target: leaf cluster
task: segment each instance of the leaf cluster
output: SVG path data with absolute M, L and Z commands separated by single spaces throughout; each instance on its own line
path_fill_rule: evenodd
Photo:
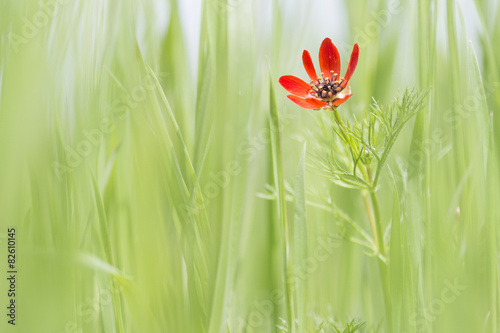
M 356 323 L 354 319 L 350 322 L 347 322 L 344 324 L 339 323 L 332 320 L 323 321 L 319 324 L 314 326 L 314 327 L 307 330 L 307 333 L 354 333 L 361 329 L 367 322 L 360 322 Z M 282 318 L 280 318 L 281 324 L 277 326 L 281 333 L 288 333 L 289 331 L 288 323 Z
M 342 120 L 336 110 L 331 117 L 326 117 L 316 121 L 322 131 L 318 132 L 325 137 L 318 140 L 320 147 L 315 151 L 313 167 L 318 173 L 337 184 L 347 188 L 374 190 L 378 184 L 382 170 L 387 163 L 387 159 L 404 126 L 422 109 L 425 93 L 419 93 L 414 89 L 406 91 L 401 97 L 397 98 L 387 106 L 381 106 L 376 100 L 364 114 L 362 120 L 354 116 L 352 120 L 347 119 Z

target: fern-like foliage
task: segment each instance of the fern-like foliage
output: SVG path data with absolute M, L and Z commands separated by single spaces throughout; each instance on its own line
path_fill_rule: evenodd
M 353 333 L 357 332 L 361 333 L 363 332 L 359 331 L 365 324 L 367 322 L 360 322 L 356 323 L 354 319 L 350 322 L 346 322 L 345 324 L 341 324 L 333 321 L 334 320 L 323 321 L 311 328 L 307 329 L 306 333 Z M 277 326 L 278 330 L 282 333 L 289 333 L 289 328 L 288 323 L 282 318 L 280 318 L 281 323 Z
M 321 130 L 316 137 L 321 136 L 314 154 L 315 162 L 313 166 L 319 174 L 344 187 L 361 189 L 374 190 L 379 182 L 380 176 L 389 155 L 401 131 L 411 118 L 415 116 L 422 107 L 426 93 L 419 93 L 414 89 L 406 91 L 401 97 L 395 99 L 393 103 L 385 107 L 374 101 L 373 105 L 365 113 L 363 119 L 358 120 L 355 116 L 353 120 L 342 119 L 335 110 L 334 117 L 325 117 L 317 122 Z

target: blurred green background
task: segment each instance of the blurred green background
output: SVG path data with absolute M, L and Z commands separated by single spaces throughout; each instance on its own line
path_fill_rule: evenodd
M 107 332 L 170 333 L 227 332 L 331 332 L 352 320 L 365 323 L 358 332 L 421 332 L 500 332 L 498 317 L 498 234 L 500 187 L 498 182 L 500 83 L 500 5 L 497 0 L 370 0 L 272 0 L 208 0 L 204 1 L 148 0 L 0 0 L 0 228 L 1 274 L 7 276 L 7 227 L 16 227 L 18 272 L 17 321 L 13 328 L 2 312 L 1 331 L 31 333 Z M 354 96 L 338 110 L 343 120 L 360 116 L 376 100 L 386 105 L 407 88 L 429 91 L 419 114 L 405 127 L 383 173 L 378 192 L 387 245 L 392 311 L 387 317 L 376 260 L 360 246 L 339 236 L 348 234 L 341 214 L 347 214 L 362 230 L 370 230 L 360 194 L 321 177 L 312 160 L 328 133 L 318 130 L 317 122 L 329 119 L 328 111 L 305 111 L 289 101 L 276 79 L 285 74 L 307 77 L 300 60 L 303 49 L 309 50 L 317 66 L 318 47 L 327 36 L 339 47 L 344 72 L 354 42 L 360 44 L 360 61 L 351 82 Z M 290 249 L 302 254 L 305 265 L 297 268 L 295 313 L 297 327 L 290 323 L 284 276 L 283 219 L 286 215 L 296 237 Z M 6 314 L 8 282 L 3 276 L 0 281 L 0 305 Z M 276 131 L 276 118 L 271 118 L 272 82 L 282 131 Z

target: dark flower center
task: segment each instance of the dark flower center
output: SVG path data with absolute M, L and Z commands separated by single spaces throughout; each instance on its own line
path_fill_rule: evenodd
M 317 81 L 311 81 L 310 85 L 312 90 L 309 92 L 312 97 L 320 99 L 325 101 L 330 102 L 335 100 L 338 93 L 340 93 L 343 89 L 341 85 L 345 78 L 338 79 L 338 74 L 331 71 L 330 77 L 326 77 L 323 72 Z

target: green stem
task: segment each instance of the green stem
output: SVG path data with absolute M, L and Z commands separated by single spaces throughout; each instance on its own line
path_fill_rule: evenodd
M 350 135 L 348 135 L 344 129 L 344 125 L 345 126 L 341 119 L 337 110 L 338 109 L 335 109 L 333 110 L 335 119 L 338 125 L 344 139 L 349 145 L 350 151 L 351 149 L 351 154 L 352 154 L 354 150 L 354 154 L 357 154 L 357 150 L 355 144 L 354 146 Z
M 344 125 L 341 119 L 337 110 L 338 109 L 334 109 L 334 116 L 337 123 L 346 142 L 348 142 L 350 146 L 351 145 L 351 141 L 349 136 L 348 136 L 344 130 Z
M 372 184 L 370 191 L 363 191 L 363 199 L 372 231 L 376 246 L 377 254 L 377 258 L 382 286 L 388 331 L 389 333 L 393 333 L 392 324 L 392 306 L 391 302 L 388 266 L 386 260 L 386 251 L 380 216 L 380 208 L 377 195 L 375 191 L 374 180 L 370 166 L 361 164 L 359 167 L 368 184 Z M 336 109 L 335 108 L 334 113 L 336 121 L 345 140 L 349 144 L 351 149 L 353 149 L 351 138 L 344 130 L 344 125 Z M 377 182 L 378 178 L 379 168 L 377 168 L 377 173 L 375 179 Z
M 381 224 L 380 221 L 380 210 L 379 205 L 378 198 L 377 194 L 373 191 L 370 191 L 371 207 L 372 205 L 375 223 L 376 233 L 376 237 L 378 240 L 377 249 L 380 254 L 384 257 L 386 254 L 386 250 L 384 241 L 384 237 Z
M 377 194 L 374 190 L 363 192 L 363 199 L 374 237 L 377 249 L 377 257 L 384 298 L 384 302 L 387 321 L 388 332 L 392 333 L 392 308 L 390 292 L 389 275 L 387 262 L 382 259 L 382 258 L 386 259 L 386 250 L 381 222 L 380 211 L 380 207 Z M 366 175 L 368 183 L 372 181 L 372 176 L 370 167 L 366 166 Z

